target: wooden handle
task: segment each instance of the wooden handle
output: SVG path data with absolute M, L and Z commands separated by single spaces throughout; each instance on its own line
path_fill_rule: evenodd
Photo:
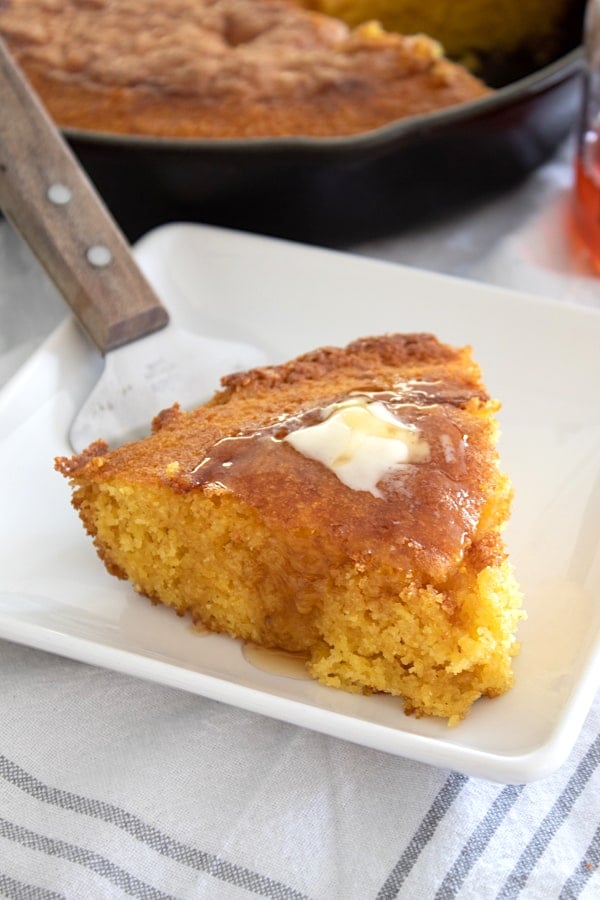
M 21 234 L 86 330 L 103 353 L 158 329 L 167 323 L 169 316 L 135 263 L 127 243 L 75 158 L 23 76 L 0 38 L 0 208 Z

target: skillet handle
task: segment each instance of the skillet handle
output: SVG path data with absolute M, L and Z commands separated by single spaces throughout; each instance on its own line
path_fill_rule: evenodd
M 125 239 L 98 196 L 94 188 L 0 39 L 0 207 L 30 247 L 82 325 L 103 353 L 165 326 L 169 315 L 138 268 Z

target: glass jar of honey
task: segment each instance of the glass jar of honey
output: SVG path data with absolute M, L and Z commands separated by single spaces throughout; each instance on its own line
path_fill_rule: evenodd
M 600 271 L 600 0 L 588 0 L 585 17 L 584 32 L 585 69 L 583 83 L 583 99 L 581 116 L 577 138 L 575 169 L 575 196 L 574 211 L 577 230 L 584 242 L 596 268 Z

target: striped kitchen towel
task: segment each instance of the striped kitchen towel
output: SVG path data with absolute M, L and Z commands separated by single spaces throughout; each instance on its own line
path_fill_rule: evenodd
M 600 697 L 594 705 L 572 755 L 556 774 L 528 785 L 500 785 L 391 756 L 187 694 L 0 641 L 0 896 L 20 898 L 107 898 L 240 900 L 254 896 L 282 900 L 423 900 L 537 898 L 594 898 L 600 896 Z

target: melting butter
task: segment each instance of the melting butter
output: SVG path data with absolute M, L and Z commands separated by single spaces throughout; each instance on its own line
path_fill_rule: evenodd
M 327 412 L 324 420 L 316 424 L 303 427 L 289 433 L 284 439 L 303 455 L 318 461 L 330 469 L 346 485 L 355 490 L 367 491 L 379 499 L 383 496 L 378 484 L 386 474 L 403 465 L 421 462 L 429 457 L 429 445 L 421 437 L 418 429 L 397 419 L 381 401 L 368 402 L 362 398 L 354 398 L 334 405 Z

